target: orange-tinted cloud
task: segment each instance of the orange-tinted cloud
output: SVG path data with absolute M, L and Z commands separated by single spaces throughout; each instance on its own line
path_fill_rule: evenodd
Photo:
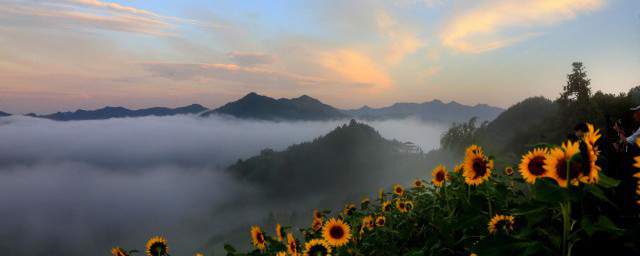
M 318 60 L 321 66 L 335 72 L 343 78 L 347 82 L 360 84 L 369 86 L 372 92 L 377 92 L 381 89 L 391 87 L 392 81 L 388 74 L 371 58 L 365 54 L 351 49 L 339 49 L 333 51 L 325 52 L 320 54 Z
M 500 48 L 520 42 L 539 34 L 530 30 L 538 26 L 550 25 L 575 18 L 580 13 L 596 10 L 603 6 L 605 0 L 506 0 L 504 1 L 492 1 L 471 10 L 456 17 L 446 25 L 441 35 L 442 44 L 459 52 L 470 53 L 479 53 Z
M 386 13 L 387 12 L 379 11 L 376 18 L 377 26 L 379 31 L 387 42 L 386 46 L 386 60 L 391 64 L 395 64 L 402 60 L 406 56 L 415 52 L 424 46 L 424 42 L 414 33 L 413 33 L 406 28 L 397 23 L 398 22 Z

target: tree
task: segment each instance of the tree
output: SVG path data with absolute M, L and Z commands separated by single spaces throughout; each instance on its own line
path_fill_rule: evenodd
M 572 63 L 573 68 L 572 73 L 568 74 L 567 77 L 568 79 L 560 98 L 562 102 L 566 104 L 571 102 L 575 102 L 581 105 L 587 103 L 591 95 L 590 80 L 591 79 L 587 79 L 587 74 L 581 61 Z

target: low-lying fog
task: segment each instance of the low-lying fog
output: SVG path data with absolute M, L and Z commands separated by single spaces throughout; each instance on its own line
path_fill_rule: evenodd
M 97 121 L 58 122 L 26 117 L 0 117 L 0 249 L 4 255 L 107 255 L 111 246 L 142 249 L 148 237 L 161 234 L 169 238 L 172 255 L 191 255 L 205 246 L 223 242 L 225 234 L 247 230 L 250 224 L 263 220 L 269 213 L 283 209 L 302 210 L 322 204 L 317 195 L 300 195 L 299 201 L 284 201 L 263 198 L 257 188 L 238 182 L 221 171 L 232 162 L 258 154 L 263 147 L 281 150 L 291 144 L 306 141 L 325 134 L 346 121 L 312 122 L 261 122 L 214 117 L 201 119 L 189 116 L 114 119 Z M 441 133 L 447 128 L 447 124 L 434 124 L 408 119 L 369 122 L 383 137 L 415 142 L 426 151 L 437 147 Z

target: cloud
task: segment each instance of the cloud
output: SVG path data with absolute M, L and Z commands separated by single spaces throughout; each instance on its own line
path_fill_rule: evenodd
M 14 1 L 10 0 L 0 6 L 1 21 L 5 27 L 21 27 L 63 29 L 94 29 L 113 31 L 126 32 L 158 36 L 175 35 L 175 29 L 181 24 L 188 24 L 209 27 L 218 27 L 214 24 L 208 24 L 193 20 L 170 16 L 165 16 L 149 11 L 115 3 L 95 0 L 75 0 L 55 1 L 47 0 L 34 2 Z
M 384 70 L 371 58 L 367 55 L 358 51 L 349 49 L 340 49 L 319 53 L 318 61 L 321 66 L 335 72 L 348 82 L 365 85 L 373 92 L 378 92 L 382 89 L 389 88 L 392 84 L 392 80 Z
M 459 52 L 468 53 L 480 53 L 508 46 L 529 39 L 541 33 L 530 31 L 541 26 L 547 26 L 573 19 L 578 15 L 585 12 L 597 10 L 603 6 L 605 0 L 508 0 L 506 1 L 490 1 L 453 18 L 444 28 L 441 37 L 442 44 Z
M 277 71 L 261 67 L 246 67 L 234 64 L 202 63 L 181 63 L 159 62 L 148 62 L 140 64 L 155 76 L 161 77 L 174 80 L 184 80 L 197 81 L 201 83 L 209 83 L 213 81 L 224 81 L 246 85 L 257 85 L 271 87 L 293 87 L 317 84 L 324 80 L 320 78 L 306 76 L 285 72 Z
M 262 188 L 236 180 L 221 169 L 240 158 L 245 158 L 257 154 L 263 147 L 281 150 L 294 143 L 311 140 L 348 121 L 306 122 L 267 122 L 213 117 L 204 119 L 191 116 L 128 118 L 91 121 L 61 122 L 17 116 L 0 119 L 0 205 L 4 206 L 0 214 L 0 235 L 3 239 L 0 248 L 4 255 L 20 256 L 33 255 L 102 255 L 115 245 L 138 250 L 151 235 L 162 234 L 170 240 L 172 255 L 192 255 L 209 241 L 221 253 L 222 243 L 229 242 L 235 245 L 246 245 L 246 230 L 249 225 L 262 224 L 270 212 L 295 213 L 303 218 L 303 223 L 284 222 L 294 226 L 307 225 L 309 213 L 302 211 L 319 207 L 329 208 L 345 199 L 335 194 L 318 195 L 315 190 L 289 194 L 287 198 L 265 196 Z M 439 135 L 447 126 L 404 120 L 389 120 L 369 123 L 379 130 L 382 136 L 406 141 L 411 140 L 427 150 L 438 146 Z M 403 180 L 402 173 L 393 172 L 394 179 L 399 182 Z M 354 186 L 361 185 L 364 178 L 372 178 L 367 172 Z M 348 192 L 342 187 L 337 189 L 346 197 Z M 388 180 L 379 179 L 386 184 Z
M 235 51 L 227 54 L 227 57 L 234 63 L 243 66 L 254 66 L 259 65 L 270 64 L 275 61 L 275 57 L 271 55 L 262 53 L 246 52 L 241 52 Z
M 386 59 L 391 64 L 395 64 L 402 60 L 406 56 L 412 54 L 425 45 L 424 43 L 415 33 L 411 32 L 402 26 L 394 19 L 385 12 L 380 11 L 377 15 L 376 23 L 379 31 L 387 42 L 386 46 L 387 54 Z

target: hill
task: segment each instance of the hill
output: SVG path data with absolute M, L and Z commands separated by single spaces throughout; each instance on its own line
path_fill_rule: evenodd
M 4 112 L 0 111 L 0 117 L 10 116 L 11 114 Z
M 193 104 L 188 106 L 173 108 L 158 107 L 134 110 L 129 109 L 122 107 L 112 107 L 108 106 L 97 110 L 86 110 L 80 109 L 73 112 L 61 112 L 45 115 L 39 115 L 31 114 L 29 116 L 49 119 L 59 121 L 93 120 L 99 120 L 113 118 L 138 117 L 153 116 L 168 116 L 186 114 L 197 114 L 207 110 L 208 109 L 198 104 Z
M 236 101 L 228 103 L 223 106 L 208 112 L 203 113 L 202 116 L 209 116 L 213 114 L 219 114 L 230 115 L 239 118 L 267 120 L 329 120 L 346 118 L 347 116 L 337 109 L 323 103 L 316 99 L 306 95 L 296 98 L 288 99 L 284 98 L 276 99 L 265 96 L 253 92 Z
M 243 180 L 262 185 L 277 194 L 300 193 L 339 192 L 343 194 L 361 189 L 369 189 L 385 185 L 385 181 L 393 178 L 406 177 L 413 177 L 424 172 L 424 166 L 430 166 L 430 159 L 444 158 L 439 156 L 428 157 L 412 144 L 383 138 L 376 130 L 369 126 L 353 120 L 349 123 L 338 127 L 329 133 L 312 141 L 290 146 L 285 151 L 264 150 L 258 155 L 245 160 L 239 160 L 228 168 L 229 172 Z
M 473 117 L 477 117 L 480 120 L 492 120 L 505 110 L 503 109 L 483 104 L 472 106 L 463 105 L 456 102 L 443 103 L 440 99 L 422 103 L 396 103 L 388 107 L 376 108 L 371 108 L 367 106 L 353 110 L 345 110 L 344 113 L 357 118 L 370 120 L 373 119 L 397 119 L 411 117 L 416 117 L 425 121 L 444 122 L 448 123 L 464 121 L 468 120 Z

